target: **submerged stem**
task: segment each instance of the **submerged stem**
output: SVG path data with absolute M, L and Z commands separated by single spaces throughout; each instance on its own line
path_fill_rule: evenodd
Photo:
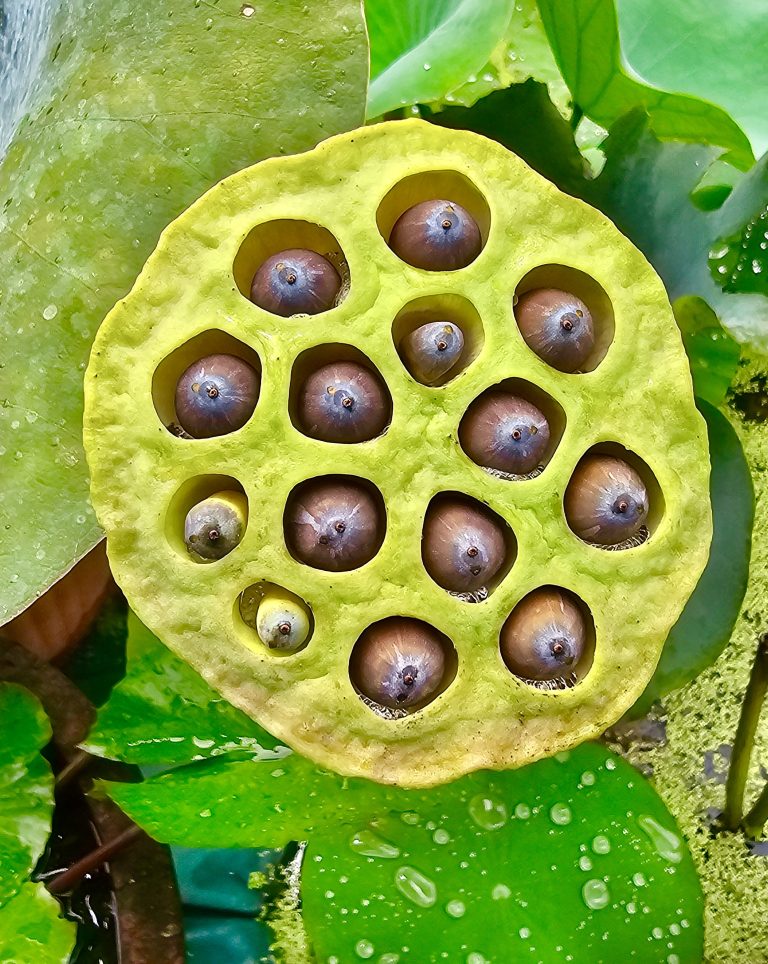
M 762 834 L 764 825 L 768 819 L 768 780 L 761 793 L 753 806 L 744 818 L 743 825 L 745 831 L 751 839 L 755 839 Z
M 755 734 L 768 687 L 768 634 L 764 634 L 759 637 L 757 651 L 745 695 L 733 748 L 733 752 L 726 785 L 726 803 L 723 817 L 725 828 L 735 831 L 742 822 L 745 788 L 754 744 Z

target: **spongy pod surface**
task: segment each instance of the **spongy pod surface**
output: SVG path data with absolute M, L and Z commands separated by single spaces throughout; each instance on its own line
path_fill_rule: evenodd
M 600 213 L 561 192 L 501 146 L 471 133 L 444 130 L 419 121 L 397 121 L 334 137 L 307 154 L 270 159 L 220 182 L 166 229 L 130 293 L 113 309 L 98 332 L 86 378 L 85 439 L 95 511 L 107 535 L 111 568 L 134 610 L 152 631 L 226 697 L 293 749 L 338 772 L 409 786 L 431 786 L 479 768 L 517 767 L 595 736 L 616 720 L 645 689 L 666 638 L 705 567 L 711 536 L 706 428 L 695 407 L 687 359 L 662 283 L 639 251 Z M 447 674 L 430 702 L 404 714 L 379 712 L 358 691 L 350 665 L 355 645 L 372 626 L 395 617 L 418 620 L 443 641 Z M 341 572 L 308 564 L 293 553 L 285 519 L 298 486 L 332 480 L 368 491 L 380 515 L 378 543 L 365 563 Z M 583 611 L 588 644 L 578 671 L 559 685 L 540 686 L 511 672 L 500 653 L 501 629 L 519 602 L 542 586 L 563 590 Z M 578 538 L 565 517 L 564 495 L 580 461 L 593 452 L 623 458 L 637 471 L 648 489 L 647 517 L 641 538 L 612 552 Z M 421 543 L 427 514 L 449 498 L 479 507 L 504 533 L 506 557 L 483 593 L 471 600 L 438 584 L 425 568 Z M 375 437 L 347 445 L 306 435 L 295 413 L 302 386 L 311 372 L 335 361 L 361 363 L 380 378 L 388 393 L 387 428 Z M 491 473 L 466 455 L 458 433 L 463 417 L 483 392 L 501 389 L 526 398 L 548 417 L 550 439 L 538 471 L 521 478 Z M 191 438 L 178 429 L 173 397 L 180 377 L 196 360 L 215 354 L 237 355 L 258 373 L 255 409 L 243 426 L 213 438 Z M 425 270 L 403 262 L 387 244 L 394 225 L 407 209 L 434 198 L 456 203 L 475 219 L 483 241 L 472 263 L 453 270 Z M 520 333 L 514 307 L 523 293 L 537 288 L 567 290 L 588 307 L 595 327 L 595 349 L 577 372 L 561 372 L 534 353 Z M 270 257 L 288 249 L 310 249 L 333 263 L 343 283 L 335 305 L 314 315 L 280 316 L 249 300 L 254 273 Z M 247 501 L 247 523 L 240 543 L 222 558 L 200 565 L 184 544 L 184 519 L 193 505 L 221 491 L 242 491 Z M 311 635 L 299 650 L 287 652 L 268 647 L 240 611 L 241 593 L 275 586 L 303 601 L 312 617 Z M 465 339 L 459 361 L 436 383 L 422 384 L 403 361 L 401 344 L 421 325 L 438 321 L 458 325 Z

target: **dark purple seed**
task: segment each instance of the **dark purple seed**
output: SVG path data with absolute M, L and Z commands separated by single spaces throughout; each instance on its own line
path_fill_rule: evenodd
M 389 243 L 391 248 L 400 259 L 415 267 L 434 271 L 453 270 L 464 267 L 474 261 L 481 251 L 482 241 L 477 223 L 467 210 L 457 203 L 446 200 L 433 200 L 419 203 L 408 209 L 396 222 L 390 235 Z
M 503 526 L 490 511 L 468 500 L 450 497 L 434 501 L 427 510 L 422 537 L 422 558 L 428 573 L 439 585 L 450 592 L 471 593 L 488 586 L 505 561 L 507 550 Z
M 352 443 L 370 440 L 383 432 L 388 422 L 391 406 L 387 389 L 378 375 L 357 362 L 334 362 L 323 366 L 308 377 L 300 391 L 297 406 L 297 417 L 301 430 L 309 436 L 329 442 Z
M 517 605 L 503 625 L 500 642 L 502 656 L 508 668 L 519 677 L 532 681 L 568 680 L 576 672 L 586 649 L 587 630 L 584 617 L 580 608 L 566 592 L 549 586 L 531 592 Z
M 492 390 L 483 394 L 471 404 L 460 425 L 459 434 L 462 447 L 469 457 L 479 465 L 512 475 L 526 475 L 536 470 L 544 459 L 550 440 L 550 431 L 547 419 L 537 406 L 518 396 L 506 391 Z
M 625 460 L 603 455 L 594 454 L 585 456 L 577 466 L 566 490 L 564 503 L 566 518 L 571 529 L 584 541 L 603 546 L 619 545 L 637 535 L 647 518 L 649 505 L 647 489 L 639 474 Z
M 176 419 L 183 430 L 194 438 L 207 438 L 227 434 L 242 427 L 253 414 L 259 394 L 260 376 L 252 366 L 237 356 L 226 354 L 211 354 L 200 359 L 188 367 L 177 383 L 175 394 Z
M 261 308 L 284 317 L 296 314 L 315 314 L 326 311 L 334 306 L 341 287 L 341 278 L 333 265 L 324 257 L 314 251 L 303 249 L 290 249 L 278 253 L 267 259 L 255 273 L 251 288 L 251 300 Z
M 586 305 L 573 294 L 554 288 L 533 289 L 521 295 L 515 307 L 515 314 L 522 336 L 530 348 L 545 362 L 559 371 L 570 373 L 582 368 L 592 352 L 595 344 L 595 335 L 592 317 Z
M 427 385 L 432 385 L 438 381 L 456 365 L 463 351 L 464 339 L 461 329 L 450 321 L 436 321 L 421 326 L 403 338 L 399 346 L 402 359 L 408 370 L 415 380 Z

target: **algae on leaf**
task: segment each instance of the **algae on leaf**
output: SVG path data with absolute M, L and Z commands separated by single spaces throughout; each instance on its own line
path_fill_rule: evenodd
M 281 0 L 259 7 L 228 0 L 215 4 L 171 0 L 107 3 L 79 0 L 60 5 L 50 32 L 50 47 L 35 99 L 0 169 L 0 227 L 5 241 L 0 256 L 0 338 L 5 348 L 0 368 L 0 467 L 4 482 L 0 502 L 0 521 L 36 535 L 24 541 L 5 540 L 0 555 L 3 583 L 0 592 L 0 623 L 9 620 L 81 558 L 101 536 L 88 502 L 88 477 L 81 446 L 82 378 L 93 335 L 106 311 L 128 290 L 164 226 L 216 180 L 266 156 L 303 151 L 329 135 L 359 126 L 364 118 L 368 48 L 358 0 L 338 0 L 331 18 L 322 0 L 308 0 L 300 6 Z

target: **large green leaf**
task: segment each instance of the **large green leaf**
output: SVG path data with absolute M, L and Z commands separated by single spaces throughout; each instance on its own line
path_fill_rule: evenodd
M 59 905 L 47 892 L 43 884 L 23 883 L 20 890 L 0 911 L 0 964 L 65 964 L 69 959 L 75 941 L 76 933 L 74 924 L 59 917 Z
M 747 167 L 753 158 L 749 141 L 737 124 L 720 108 L 699 99 L 650 87 L 630 77 L 622 64 L 615 0 L 539 0 L 539 9 L 558 64 L 578 109 L 593 121 L 608 127 L 629 110 L 640 106 L 647 111 L 653 132 L 660 138 L 717 145 L 728 150 L 740 166 Z
M 364 0 L 371 48 L 371 80 L 367 111 L 368 117 L 373 118 L 404 105 L 437 101 L 482 70 L 502 38 L 511 18 L 514 6 L 507 0 L 436 0 L 426 3 L 415 0 Z
M 706 99 L 725 109 L 745 129 L 757 156 L 768 150 L 768 116 L 765 109 L 765 98 L 768 87 L 768 59 L 764 56 L 768 45 L 768 22 L 764 0 L 723 0 L 716 4 L 703 0 L 671 3 L 666 0 L 618 0 L 619 26 L 623 52 L 633 69 L 648 82 L 668 90 L 680 91 Z
M 767 226 L 760 227 L 768 201 L 768 155 L 742 176 L 725 202 L 715 210 L 700 210 L 689 197 L 702 174 L 719 152 L 704 145 L 661 143 L 648 128 L 647 117 L 640 111 L 634 111 L 614 125 L 605 144 L 606 164 L 600 177 L 578 189 L 584 198 L 602 209 L 647 256 L 664 281 L 671 300 L 694 295 L 706 300 L 723 325 L 737 341 L 749 343 L 763 351 L 768 350 L 767 300 L 763 294 L 755 293 L 746 279 L 768 273 L 768 250 L 761 248 L 759 238 L 755 238 L 755 250 L 747 264 L 741 263 L 734 275 L 726 265 L 727 255 L 742 244 L 745 233 L 754 236 L 756 230 L 765 231 Z M 713 279 L 722 276 L 725 289 Z
M 0 169 L 0 227 L 4 241 L 0 256 L 0 335 L 4 350 L 0 368 L 0 518 L 6 531 L 0 551 L 0 624 L 15 615 L 95 544 L 100 535 L 88 503 L 88 477 L 81 446 L 82 378 L 93 333 L 107 310 L 127 291 L 163 227 L 216 180 L 265 156 L 305 150 L 331 134 L 360 125 L 364 118 L 368 50 L 359 0 L 337 0 L 330 17 L 325 0 L 274 0 L 268 5 L 229 0 L 214 3 L 185 0 L 137 0 L 129 5 L 78 0 L 60 4 L 50 32 L 50 47 L 36 98 Z
M 646 690 L 629 713 L 634 716 L 644 713 L 655 700 L 695 678 L 719 656 L 729 641 L 740 612 L 747 586 L 754 512 L 754 496 L 751 476 L 740 440 L 728 419 L 710 404 L 699 400 L 698 405 L 707 423 L 712 469 L 710 484 L 714 529 L 709 562 L 694 592 L 666 641 L 659 664 Z
M 275 749 L 277 741 L 242 712 L 224 700 L 185 662 L 175 656 L 130 612 L 128 620 L 128 671 L 100 712 L 84 746 L 95 755 L 142 765 L 180 764 L 228 753 L 239 752 L 270 759 L 279 757 L 282 751 Z
M 13 684 L 0 683 L 0 717 L 3 723 L 3 738 L 0 742 L 0 906 L 20 890 L 42 851 L 50 831 L 53 802 L 53 781 L 48 764 L 39 752 L 50 738 L 51 732 L 48 719 L 36 699 L 26 690 Z M 0 934 L 5 931 L 0 911 Z
M 108 785 L 109 793 L 156 838 L 196 846 L 275 846 L 293 839 L 309 839 L 301 892 L 307 929 L 321 960 L 367 957 L 400 952 L 417 961 L 437 961 L 443 951 L 451 958 L 507 962 L 510 944 L 538 960 L 556 960 L 556 946 L 566 946 L 576 961 L 620 960 L 624 947 L 648 947 L 654 961 L 674 952 L 684 961 L 700 960 L 702 903 L 697 877 L 673 820 L 649 785 L 628 765 L 599 745 L 587 744 L 570 753 L 514 771 L 476 773 L 432 790 L 410 791 L 327 774 L 294 754 L 276 764 L 214 761 L 182 768 L 137 785 Z

